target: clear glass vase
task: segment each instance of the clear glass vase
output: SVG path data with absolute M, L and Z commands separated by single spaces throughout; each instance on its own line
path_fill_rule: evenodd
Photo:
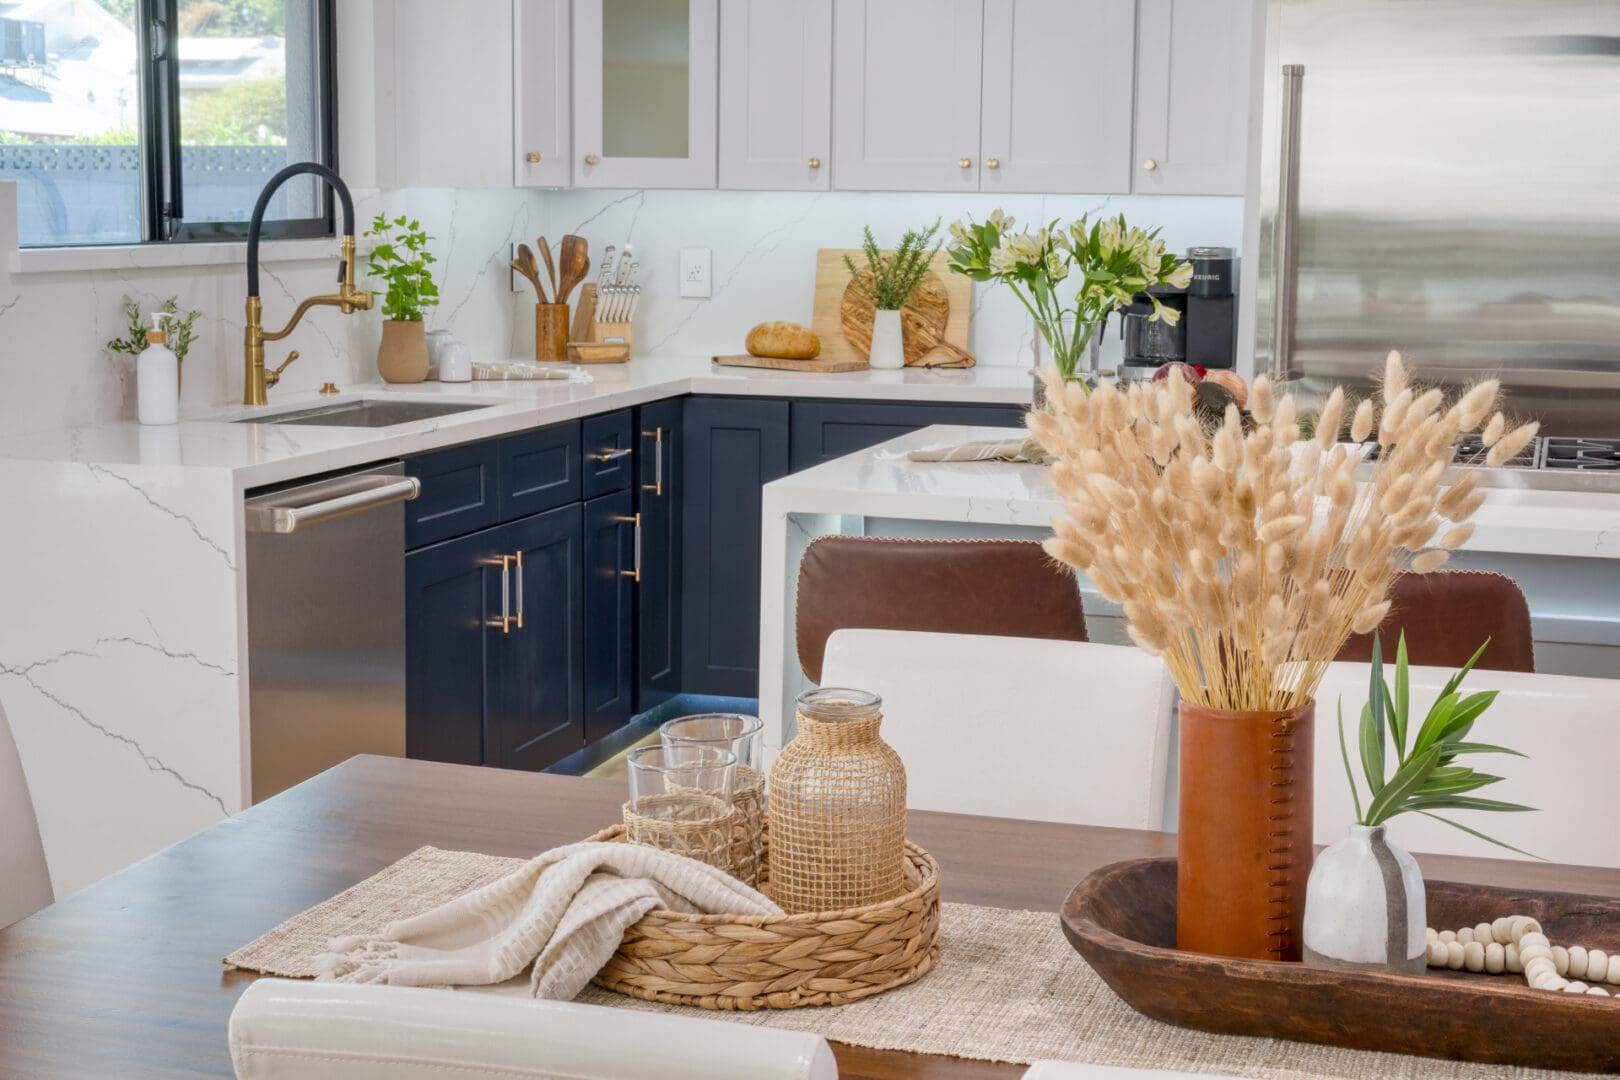
M 1076 345 L 1078 317 L 1073 311 L 1061 316 L 1057 323 L 1044 325 L 1036 320 L 1033 342 L 1035 397 L 1037 407 L 1043 407 L 1045 394 L 1039 374 L 1044 365 L 1073 370 L 1069 381 L 1083 381 L 1089 386 L 1094 386 L 1100 362 L 1100 349 L 1103 329 L 1106 324 L 1106 318 L 1092 326 L 1089 336 L 1084 343 Z

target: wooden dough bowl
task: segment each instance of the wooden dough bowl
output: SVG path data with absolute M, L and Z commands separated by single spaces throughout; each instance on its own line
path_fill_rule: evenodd
M 1060 911 L 1067 939 L 1115 992 L 1137 1011 L 1166 1023 L 1215 1033 L 1268 1037 L 1437 1058 L 1595 1072 L 1620 1070 L 1620 999 L 1530 989 L 1519 975 L 1437 971 L 1415 976 L 1188 953 L 1175 950 L 1176 860 L 1163 858 L 1120 862 L 1099 869 L 1075 887 Z M 1578 944 L 1620 951 L 1620 901 L 1570 894 L 1521 890 L 1427 880 L 1428 926 L 1452 928 L 1522 913 L 1536 918 L 1553 944 Z

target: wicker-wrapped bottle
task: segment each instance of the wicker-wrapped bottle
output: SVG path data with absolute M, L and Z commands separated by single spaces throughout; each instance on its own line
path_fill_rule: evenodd
M 907 891 L 904 867 L 906 776 L 898 754 L 879 737 L 881 698 L 866 691 L 824 687 L 800 694 L 797 705 L 798 734 L 774 761 L 770 774 L 769 844 L 767 850 L 770 895 L 788 914 L 835 911 L 886 901 Z

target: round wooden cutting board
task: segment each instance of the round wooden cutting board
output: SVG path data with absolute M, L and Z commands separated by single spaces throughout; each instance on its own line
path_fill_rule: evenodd
M 971 367 L 976 362 L 971 355 L 944 339 L 950 315 L 949 298 L 939 276 L 930 270 L 901 310 L 902 334 L 905 365 L 918 366 L 930 352 L 942 348 L 946 351 L 927 366 L 946 367 Z M 875 307 L 852 279 L 845 289 L 840 306 L 840 322 L 846 340 L 862 358 L 870 356 Z

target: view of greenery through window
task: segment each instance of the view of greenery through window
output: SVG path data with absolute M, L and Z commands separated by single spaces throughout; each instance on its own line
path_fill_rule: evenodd
M 142 238 L 141 146 L 152 134 L 143 132 L 136 22 L 145 0 L 0 0 L 0 180 L 17 180 L 23 245 L 134 243 Z M 263 181 L 289 161 L 318 157 L 320 119 L 316 97 L 316 0 L 179 0 L 175 52 L 178 62 L 181 219 L 185 224 L 245 221 Z M 271 216 L 317 216 L 314 184 L 293 184 L 277 201 Z M 289 84 L 297 89 L 289 104 Z

